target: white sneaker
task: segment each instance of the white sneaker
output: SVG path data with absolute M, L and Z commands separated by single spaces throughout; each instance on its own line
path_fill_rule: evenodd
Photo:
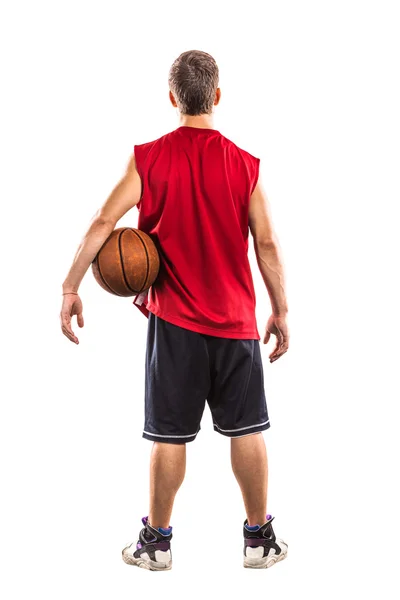
M 170 541 L 172 537 L 172 526 L 167 529 L 159 528 L 153 528 L 148 521 L 148 517 L 143 517 L 142 520 L 144 527 L 139 534 L 139 539 L 136 544 L 133 542 L 122 550 L 122 557 L 125 563 L 154 571 L 159 571 L 170 570 L 172 566 L 172 557 L 170 545 Z
M 277 539 L 273 530 L 272 523 L 274 517 L 267 515 L 267 521 L 261 526 L 257 525 L 249 527 L 247 519 L 244 523 L 243 531 L 244 539 L 244 567 L 249 568 L 256 568 L 261 569 L 270 567 L 286 558 L 288 549 L 288 545 L 281 539 Z

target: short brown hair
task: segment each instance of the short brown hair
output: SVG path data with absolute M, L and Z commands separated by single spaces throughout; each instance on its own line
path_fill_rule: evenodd
M 179 109 L 183 114 L 190 115 L 211 114 L 219 79 L 219 72 L 218 67 L 213 57 L 207 53 L 196 50 L 183 52 L 174 62 L 171 67 L 169 74 L 169 87 L 175 98 Z

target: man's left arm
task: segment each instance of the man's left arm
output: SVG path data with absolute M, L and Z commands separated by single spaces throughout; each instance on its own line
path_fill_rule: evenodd
M 83 320 L 80 300 L 78 294 L 78 288 L 85 274 L 102 246 L 114 229 L 116 224 L 121 217 L 140 201 L 142 185 L 137 169 L 134 155 L 132 155 L 127 166 L 126 171 L 107 199 L 94 215 L 86 232 L 77 250 L 68 273 L 62 285 L 63 303 L 60 316 L 63 333 L 72 341 L 79 343 L 71 328 L 71 316 L 77 313 L 79 326 L 83 326 Z

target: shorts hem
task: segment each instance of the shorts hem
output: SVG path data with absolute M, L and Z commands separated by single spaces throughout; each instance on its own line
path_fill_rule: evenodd
M 171 435 L 153 434 L 143 430 L 142 437 L 150 441 L 157 442 L 175 444 L 185 444 L 189 442 L 193 441 L 197 438 L 198 430 L 195 434 L 187 435 Z
M 238 429 L 234 430 L 224 430 L 219 427 L 216 423 L 213 423 L 214 429 L 216 432 L 227 437 L 235 438 L 239 437 L 243 437 L 264 431 L 270 428 L 270 424 L 269 420 L 266 422 L 261 424 Z

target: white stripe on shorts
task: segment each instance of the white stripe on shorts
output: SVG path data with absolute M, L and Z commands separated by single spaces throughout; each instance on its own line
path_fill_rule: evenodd
M 144 430 L 143 433 L 156 437 L 169 438 L 185 438 L 192 437 L 196 436 L 198 432 L 194 433 L 195 434 L 183 435 L 164 435 L 148 432 Z
M 235 429 L 231 429 L 225 430 L 227 429 L 222 429 L 215 421 L 214 424 L 221 432 L 231 433 L 232 432 L 241 431 L 253 428 L 258 427 L 265 425 L 269 423 L 269 418 L 268 420 L 262 423 L 244 427 Z

